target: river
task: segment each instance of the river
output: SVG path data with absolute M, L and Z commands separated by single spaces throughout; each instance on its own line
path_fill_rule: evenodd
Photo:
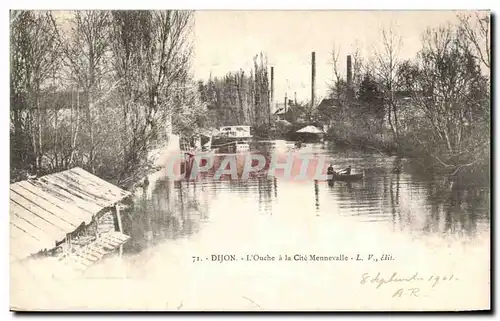
M 332 145 L 308 145 L 298 152 L 323 156 L 338 169 L 351 165 L 354 169 L 366 173 L 363 180 L 351 183 L 304 180 L 299 182 L 278 177 L 261 177 L 244 180 L 215 180 L 173 181 L 161 171 L 152 176 L 148 187 L 137 192 L 132 206 L 122 213 L 124 230 L 131 238 L 124 247 L 122 257 L 110 257 L 92 267 L 80 282 L 46 286 L 55 294 L 37 296 L 46 305 L 59 308 L 158 310 L 341 310 L 472 309 L 489 306 L 490 220 L 489 186 L 464 184 L 458 189 L 445 179 L 415 172 L 404 162 L 401 174 L 392 173 L 397 158 L 336 147 Z M 410 291 L 420 291 L 419 300 L 415 301 L 414 295 L 401 294 Z M 228 261 L 220 262 L 221 256 L 227 255 Z
M 133 206 L 128 212 L 125 229 L 132 238 L 125 247 L 125 252 L 136 252 L 152 246 L 179 238 L 189 238 L 204 229 L 216 229 L 219 223 L 226 227 L 225 221 L 232 220 L 236 217 L 256 224 L 267 217 L 285 222 L 293 217 L 307 221 L 341 218 L 348 222 L 370 224 L 422 238 L 427 236 L 469 238 L 478 233 L 489 231 L 490 220 L 489 185 L 464 185 L 457 188 L 444 177 L 430 177 L 421 173 L 411 173 L 411 167 L 405 165 L 401 173 L 392 173 L 398 158 L 337 147 L 333 145 L 314 144 L 301 148 L 300 153 L 325 156 L 327 163 L 331 163 L 338 169 L 351 165 L 354 171 L 365 171 L 364 180 L 351 182 L 332 182 L 310 180 L 296 181 L 272 177 L 263 177 L 244 180 L 221 180 L 207 179 L 195 181 L 171 181 L 168 177 L 160 175 L 148 189 L 138 192 Z M 230 228 L 238 232 L 239 226 L 235 225 Z

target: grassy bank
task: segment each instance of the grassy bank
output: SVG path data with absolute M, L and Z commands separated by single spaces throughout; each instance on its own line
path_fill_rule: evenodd
M 422 145 L 418 145 L 415 139 L 409 134 L 400 137 L 397 143 L 390 132 L 380 134 L 361 129 L 353 132 L 352 127 L 338 124 L 330 128 L 325 136 L 326 140 L 334 142 L 338 145 L 354 148 L 370 152 L 374 151 L 389 156 L 398 156 L 407 160 L 407 162 L 414 172 L 425 172 L 426 175 L 436 175 L 445 176 L 457 182 L 475 184 L 487 184 L 490 180 L 490 156 L 489 143 L 482 145 L 475 155 L 469 155 L 465 152 L 452 156 L 435 146 L 432 150 Z

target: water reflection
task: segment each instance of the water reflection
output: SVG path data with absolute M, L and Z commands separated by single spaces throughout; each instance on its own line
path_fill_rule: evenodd
M 336 151 L 322 147 L 310 149 L 311 153 L 328 155 L 328 161 L 338 167 L 351 166 L 365 171 L 365 178 L 358 182 L 329 182 L 321 181 L 295 182 L 274 177 L 256 177 L 246 180 L 226 180 L 171 181 L 165 177 L 152 183 L 147 191 L 137 197 L 133 205 L 124 215 L 124 230 L 133 237 L 126 245 L 125 251 L 136 252 L 163 241 L 196 234 L 206 224 L 219 224 L 226 217 L 234 216 L 241 206 L 249 208 L 255 204 L 255 208 L 244 215 L 278 216 L 283 222 L 291 215 L 309 217 L 314 213 L 317 217 L 334 217 L 338 215 L 371 224 L 385 224 L 398 231 L 418 232 L 422 235 L 437 234 L 472 235 L 478 231 L 489 229 L 489 187 L 452 184 L 444 178 L 421 178 L 404 172 L 394 171 L 394 158 L 352 151 Z M 210 220 L 215 213 L 218 219 Z
M 315 200 L 315 207 L 317 212 L 319 212 L 319 191 L 318 180 L 314 180 L 314 184 Z M 319 217 L 319 214 L 318 215 Z

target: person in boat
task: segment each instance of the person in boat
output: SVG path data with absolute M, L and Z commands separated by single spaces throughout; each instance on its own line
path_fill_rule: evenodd
M 327 175 L 334 175 L 336 174 L 334 169 L 332 165 L 333 164 L 330 164 L 327 170 Z
M 302 142 L 303 141 L 299 140 L 295 143 L 295 146 L 296 148 L 300 148 L 302 146 Z
M 348 167 L 344 169 L 340 172 L 341 174 L 350 175 L 351 173 L 351 165 L 348 166 Z

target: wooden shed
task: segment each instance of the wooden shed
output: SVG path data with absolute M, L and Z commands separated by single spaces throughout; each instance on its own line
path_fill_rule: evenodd
M 22 260 L 34 255 L 59 249 L 67 256 L 72 254 L 83 257 L 88 257 L 84 261 L 93 261 L 89 257 L 96 258 L 95 261 L 106 253 L 116 249 L 130 238 L 123 234 L 119 214 L 119 204 L 132 194 L 113 185 L 106 181 L 99 178 L 80 168 L 76 167 L 65 171 L 15 183 L 10 185 L 10 253 L 11 261 Z M 90 229 L 89 237 L 75 248 L 71 241 L 77 234 Z M 99 228 L 99 223 L 105 215 L 112 215 L 111 229 L 104 231 Z M 113 227 L 118 220 L 118 230 Z

